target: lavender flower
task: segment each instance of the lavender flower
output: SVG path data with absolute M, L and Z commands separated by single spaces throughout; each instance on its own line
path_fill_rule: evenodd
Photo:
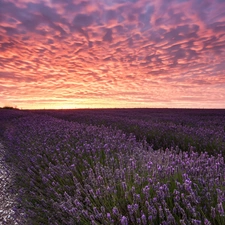
M 121 221 L 121 225 L 128 225 L 128 221 L 126 217 L 124 216 L 122 216 L 120 223 Z
M 204 224 L 209 224 L 213 221 L 222 221 L 224 216 L 224 193 L 222 188 L 225 182 L 224 161 L 222 155 L 213 156 L 205 152 L 196 153 L 196 146 L 192 147 L 195 141 L 188 144 L 190 151 L 186 152 L 181 147 L 171 148 L 155 150 L 145 141 L 136 142 L 136 137 L 112 127 L 88 125 L 84 123 L 70 122 L 44 115 L 36 115 L 17 119 L 9 123 L 11 127 L 5 133 L 10 158 L 18 174 L 18 186 L 21 185 L 21 190 L 18 197 L 28 216 L 35 219 L 37 224 L 47 220 L 51 224 L 79 224 L 83 223 L 92 224 L 155 224 L 159 219 L 161 224 L 175 224 L 180 221 L 180 224 L 199 224 L 204 218 Z M 201 137 L 202 147 L 210 138 L 209 134 L 206 139 L 202 134 L 211 133 L 206 130 L 207 126 L 201 129 L 182 126 L 177 123 L 166 124 L 156 122 L 152 123 L 138 119 L 129 120 L 124 119 L 128 125 L 123 124 L 129 131 L 129 125 L 137 125 L 144 132 L 150 132 L 154 129 L 161 132 L 155 139 L 154 145 L 164 131 L 164 139 L 171 131 L 180 143 L 187 138 L 190 143 L 190 138 Z M 97 121 L 102 116 L 96 115 L 91 121 Z M 113 124 L 113 117 L 106 118 L 102 115 L 108 121 Z M 65 114 L 60 115 L 65 119 Z M 174 143 L 174 147 L 178 144 Z
M 225 216 L 224 210 L 222 202 L 221 202 L 217 204 L 217 208 L 218 212 L 220 215 L 221 216 Z
M 204 221 L 204 225 L 211 225 L 211 222 L 205 218 Z
M 147 220 L 145 214 L 142 214 L 141 219 L 141 220 L 143 224 L 143 225 L 147 225 Z
M 211 207 L 211 217 L 214 219 L 216 216 L 216 209 L 213 207 Z

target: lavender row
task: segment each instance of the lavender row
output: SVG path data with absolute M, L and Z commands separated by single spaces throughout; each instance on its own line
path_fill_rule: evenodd
M 70 121 L 75 121 L 89 124 L 98 125 L 112 126 L 122 130 L 127 133 L 132 133 L 136 135 L 137 140 L 142 140 L 144 137 L 151 146 L 155 149 L 171 147 L 175 147 L 177 146 L 181 149 L 186 151 L 190 150 L 191 145 L 197 152 L 206 151 L 211 154 L 215 154 L 220 151 L 225 156 L 225 110 L 208 110 L 174 109 L 114 109 L 98 110 L 73 110 L 51 111 L 39 111 L 39 113 L 44 113 L 52 116 Z
M 31 114 L 31 112 L 27 111 L 16 110 L 14 109 L 8 109 L 7 107 L 5 108 L 0 108 L 0 138 L 2 137 L 5 129 L 9 126 L 10 126 L 10 120 L 17 118 L 23 117 L 23 116 Z
M 32 115 L 11 121 L 4 134 L 8 149 L 8 158 L 13 164 L 18 174 L 16 184 L 18 191 L 18 210 L 25 210 L 29 224 L 68 224 L 100 224 L 119 224 L 124 225 L 131 224 L 182 224 L 225 224 L 225 165 L 222 155 L 212 156 L 205 152 L 197 153 L 191 149 L 189 153 L 170 149 L 163 151 L 152 149 L 146 141 L 137 142 L 135 136 L 126 134 L 119 130 L 102 126 L 95 126 L 66 121 L 46 116 Z

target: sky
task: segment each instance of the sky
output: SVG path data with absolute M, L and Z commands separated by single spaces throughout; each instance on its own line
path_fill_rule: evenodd
M 23 109 L 39 109 L 90 108 L 185 108 L 225 108 L 225 0 L 63 0 L 0 0 L 0 107 L 11 106 Z

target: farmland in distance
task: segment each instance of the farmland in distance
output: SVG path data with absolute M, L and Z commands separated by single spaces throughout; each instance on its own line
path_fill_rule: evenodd
M 204 109 L 88 109 L 66 110 L 18 110 L 0 109 L 1 126 L 1 140 L 7 150 L 5 160 L 11 164 L 17 176 L 14 182 L 15 190 L 18 194 L 18 205 L 15 210 L 23 210 L 27 217 L 28 224 L 137 224 L 225 224 L 225 166 L 224 162 L 225 148 L 225 110 Z

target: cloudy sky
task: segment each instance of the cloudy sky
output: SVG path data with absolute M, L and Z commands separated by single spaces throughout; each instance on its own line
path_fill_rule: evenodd
M 124 107 L 157 107 L 214 108 L 225 108 L 225 0 L 219 0 L 59 0 L 0 0 L 0 106 L 16 106 L 20 108 L 81 108 Z

